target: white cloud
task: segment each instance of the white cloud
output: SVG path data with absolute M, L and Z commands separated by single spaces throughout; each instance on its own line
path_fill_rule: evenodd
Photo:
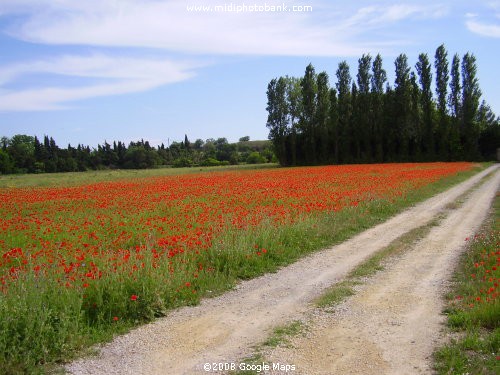
M 8 23 L 8 32 L 12 37 L 33 43 L 66 46 L 91 46 L 103 51 L 105 47 L 136 47 L 157 49 L 156 54 L 170 53 L 196 55 L 275 55 L 318 56 L 357 56 L 367 52 L 383 52 L 399 42 L 397 32 L 392 38 L 372 38 L 373 31 L 389 29 L 408 20 L 431 19 L 445 15 L 448 9 L 440 5 L 387 4 L 383 2 L 375 6 L 364 6 L 357 3 L 341 4 L 320 0 L 285 0 L 286 5 L 311 5 L 313 12 L 189 12 L 186 5 L 198 5 L 213 6 L 233 3 L 223 0 L 93 0 L 0 0 L 0 17 L 16 15 L 15 22 Z M 191 62 L 177 62 L 165 59 L 134 58 L 113 56 L 113 49 L 106 49 L 106 54 L 87 56 L 74 55 L 14 64 L 0 67 L 0 111 L 62 109 L 68 102 L 94 97 L 143 91 L 191 78 L 200 64 Z M 15 89 L 23 79 L 34 75 L 43 77 L 58 76 L 78 77 L 79 87 L 50 84 Z M 247 4 L 283 4 L 282 0 L 255 0 Z
M 466 27 L 472 32 L 479 35 L 487 37 L 500 38 L 500 24 L 491 23 L 480 21 L 479 16 L 475 14 L 468 13 L 466 16 Z M 500 18 L 497 13 L 496 18 Z
M 284 1 L 289 8 L 296 4 L 313 6 L 313 12 L 191 12 L 187 10 L 187 5 L 199 5 L 212 6 L 233 3 L 218 0 L 159 1 L 149 0 L 127 0 L 45 1 L 23 0 L 19 9 L 25 11 L 29 3 L 44 3 L 45 7 L 29 13 L 29 19 L 21 26 L 11 30 L 12 35 L 31 42 L 53 44 L 76 44 L 102 46 L 150 47 L 180 52 L 212 54 L 308 55 L 343 56 L 356 56 L 365 51 L 367 46 L 349 36 L 367 33 L 372 27 L 385 28 L 412 17 L 431 18 L 442 15 L 444 7 L 437 5 L 428 6 L 402 4 L 365 7 L 359 10 L 353 9 L 353 5 L 339 5 L 324 1 Z M 281 0 L 252 1 L 247 4 L 284 4 Z M 12 8 L 15 0 L 5 0 Z M 326 18 L 331 22 L 322 22 Z
M 397 4 L 386 6 L 371 6 L 360 8 L 356 13 L 345 20 L 342 24 L 343 29 L 358 33 L 365 33 L 372 29 L 378 29 L 387 27 L 401 21 L 409 19 L 423 19 L 438 18 L 442 17 L 448 13 L 448 8 L 439 4 L 430 6 L 403 4 Z
M 0 93 L 0 111 L 54 110 L 64 108 L 63 104 L 72 101 L 96 97 L 122 94 L 149 90 L 164 85 L 188 79 L 194 75 L 193 70 L 202 65 L 189 62 L 176 62 L 163 59 L 141 59 L 125 57 L 111 57 L 103 55 L 95 55 L 87 57 L 71 56 L 66 56 L 56 59 L 16 64 L 8 66 L 0 67 L 0 84 L 4 86 Z M 82 85 L 69 87 L 54 87 L 50 86 L 39 88 L 13 89 L 9 88 L 21 77 L 43 74 L 52 74 L 85 78 Z

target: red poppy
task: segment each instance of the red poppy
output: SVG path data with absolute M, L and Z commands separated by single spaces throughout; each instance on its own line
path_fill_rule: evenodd
M 134 294 L 132 296 L 131 294 L 130 300 L 132 301 L 136 301 L 138 298 L 138 296 Z

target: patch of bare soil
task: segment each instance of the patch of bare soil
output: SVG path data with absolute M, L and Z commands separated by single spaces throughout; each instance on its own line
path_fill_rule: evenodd
M 252 353 L 252 346 L 262 342 L 275 326 L 304 317 L 312 310 L 310 302 L 329 286 L 345 277 L 354 267 L 410 230 L 430 222 L 458 197 L 496 167 L 496 165 L 463 183 L 416 206 L 375 227 L 368 230 L 339 245 L 314 254 L 274 273 L 241 283 L 236 289 L 216 298 L 204 300 L 199 306 L 178 309 L 166 317 L 119 337 L 102 348 L 97 356 L 76 361 L 66 366 L 68 372 L 75 374 L 207 374 L 203 367 L 205 363 L 223 362 L 239 364 L 241 359 Z M 463 244 L 463 239 L 479 225 L 498 186 L 500 174 L 496 172 L 496 176 L 470 198 L 464 206 L 455 212 L 412 251 L 375 279 L 374 283 L 358 294 L 344 306 L 343 313 L 318 318 L 307 338 L 296 337 L 296 349 L 290 350 L 278 349 L 270 354 L 269 360 L 296 365 L 296 374 L 379 373 L 410 374 L 429 371 L 427 358 L 438 335 L 441 319 L 440 291 Z

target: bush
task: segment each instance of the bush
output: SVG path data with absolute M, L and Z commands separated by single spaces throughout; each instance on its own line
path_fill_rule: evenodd
M 204 160 L 199 164 L 202 166 L 220 166 L 221 164 L 222 163 L 214 158 L 208 157 L 210 158 L 208 158 Z
M 191 167 L 193 164 L 192 160 L 184 157 L 174 160 L 172 167 L 173 166 L 174 168 Z
M 258 152 L 256 151 L 251 153 L 250 153 L 246 160 L 248 164 L 257 164 L 266 163 L 267 159 Z

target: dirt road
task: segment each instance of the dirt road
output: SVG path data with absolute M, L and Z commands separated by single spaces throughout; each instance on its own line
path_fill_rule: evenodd
M 66 367 L 71 374 L 207 374 L 203 367 L 204 363 L 225 362 L 239 364 L 241 359 L 252 352 L 252 346 L 265 339 L 274 326 L 305 317 L 311 309 L 310 302 L 329 286 L 345 277 L 348 272 L 365 259 L 409 231 L 430 222 L 461 194 L 477 184 L 483 176 L 495 170 L 493 177 L 470 196 L 462 207 L 455 210 L 421 242 L 344 306 L 344 313 L 338 316 L 318 317 L 307 338 L 296 338 L 296 350 L 279 349 L 269 354 L 272 361 L 296 365 L 295 374 L 373 373 L 402 374 L 426 373 L 430 370 L 428 357 L 437 338 L 441 320 L 441 290 L 451 271 L 450 265 L 455 261 L 466 237 L 480 225 L 500 184 L 500 173 L 496 165 L 461 184 L 414 207 L 377 226 L 366 231 L 341 244 L 314 254 L 278 272 L 242 283 L 234 290 L 216 298 L 204 300 L 199 306 L 183 308 L 156 322 L 139 328 L 105 346 L 97 357 L 73 362 Z

